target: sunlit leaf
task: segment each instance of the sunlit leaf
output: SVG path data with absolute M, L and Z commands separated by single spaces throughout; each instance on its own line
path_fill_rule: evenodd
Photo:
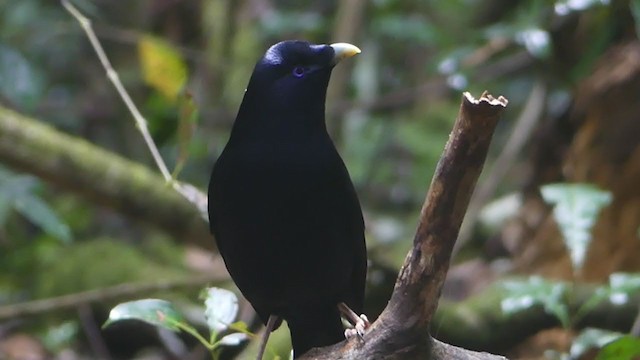
M 627 303 L 631 295 L 640 291 L 640 274 L 615 273 L 610 275 L 609 282 L 609 299 L 613 304 L 620 305 Z
M 535 305 L 542 305 L 547 313 L 551 314 L 557 317 L 564 327 L 569 327 L 569 318 L 568 309 L 564 300 L 567 288 L 565 284 L 548 281 L 538 276 L 533 276 L 528 279 L 520 281 L 506 281 L 502 285 L 506 293 L 501 302 L 502 311 L 507 314 L 512 314 L 530 308 Z
M 515 38 L 517 42 L 523 45 L 531 55 L 542 59 L 547 58 L 550 54 L 551 39 L 549 33 L 539 28 L 530 28 L 518 32 Z
M 482 225 L 489 228 L 493 231 L 498 231 L 506 222 L 517 214 L 522 205 L 522 196 L 518 193 L 511 193 L 503 196 L 492 201 L 483 207 L 479 215 L 478 214 L 479 221 Z
M 636 359 L 640 358 L 640 338 L 628 335 L 624 335 L 614 340 L 603 346 L 601 351 L 596 358 L 596 360 L 609 360 L 632 359 Z
M 238 321 L 229 325 L 229 328 L 236 331 L 245 333 L 249 332 L 249 329 L 247 324 L 243 321 Z
M 212 332 L 217 333 L 228 329 L 235 319 L 238 312 L 238 301 L 236 295 L 232 292 L 224 289 L 212 287 L 205 290 L 205 317 L 209 328 Z
M 623 334 L 607 330 L 592 328 L 587 328 L 580 333 L 574 340 L 570 349 L 570 354 L 573 359 L 577 359 L 588 351 L 593 348 L 600 348 L 609 343 L 623 336 Z M 619 360 L 623 358 L 615 358 Z
M 186 324 L 185 319 L 170 302 L 158 299 L 143 299 L 119 304 L 110 311 L 109 318 L 102 327 L 106 327 L 118 321 L 134 319 L 148 323 L 152 325 L 159 326 L 174 331 L 180 330 L 177 324 Z
M 587 250 L 592 238 L 591 230 L 601 209 L 609 204 L 612 200 L 611 194 L 592 185 L 586 184 L 550 184 L 541 187 L 541 192 L 545 202 L 554 205 L 553 216 L 559 227 L 570 256 L 574 269 L 580 270 L 583 266 Z
M 554 10 L 556 14 L 560 16 L 564 16 L 569 14 L 573 12 L 584 11 L 589 9 L 597 5 L 608 5 L 610 2 L 610 0 L 559 0 L 554 5 Z
M 187 67 L 182 57 L 178 51 L 166 41 L 152 36 L 142 36 L 138 44 L 138 50 L 142 69 L 145 82 L 166 97 L 169 101 L 176 101 L 178 95 L 185 83 L 187 78 Z
M 233 346 L 239 345 L 242 342 L 248 339 L 249 336 L 246 334 L 238 332 L 239 333 L 233 333 L 225 336 L 221 339 L 219 340 L 218 344 L 222 345 Z

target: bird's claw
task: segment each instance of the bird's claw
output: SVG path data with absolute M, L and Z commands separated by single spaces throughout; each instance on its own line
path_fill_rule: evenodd
M 346 339 L 349 339 L 359 334 L 355 328 L 349 328 L 344 330 L 344 334 Z
M 356 336 L 362 341 L 366 329 L 371 325 L 366 315 L 362 314 L 356 319 L 358 319 L 354 325 L 354 327 L 345 330 L 345 338 L 349 339 Z

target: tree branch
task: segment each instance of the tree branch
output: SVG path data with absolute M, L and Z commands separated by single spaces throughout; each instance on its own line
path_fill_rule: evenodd
M 480 212 L 482 208 L 493 196 L 502 181 L 515 162 L 522 149 L 529 141 L 544 111 L 547 93 L 546 85 L 541 80 L 537 80 L 533 85 L 526 103 L 517 120 L 513 125 L 511 133 L 508 139 L 501 150 L 499 155 L 495 160 L 488 175 L 482 183 L 480 183 L 477 190 L 472 197 L 467 213 L 468 215 L 462 225 L 459 236 L 454 248 L 454 254 L 465 245 L 471 237 Z
M 33 174 L 61 188 L 78 194 L 93 202 L 112 208 L 131 217 L 155 224 L 186 242 L 210 249 L 214 246 L 207 226 L 196 207 L 174 191 L 161 177 L 144 166 L 98 147 L 84 140 L 61 132 L 39 121 L 27 117 L 0 106 L 0 161 L 18 170 Z
M 561 326 L 560 321 L 540 305 L 535 305 L 512 314 L 507 314 L 502 310 L 501 303 L 507 294 L 502 286 L 495 284 L 476 295 L 462 302 L 440 302 L 437 312 L 432 321 L 433 335 L 439 340 L 469 349 L 482 349 L 486 351 L 499 352 L 507 351 L 528 338 L 543 330 Z M 614 304 L 606 300 L 592 308 L 574 325 L 573 330 L 591 327 L 627 332 L 631 328 L 634 315 L 637 311 L 637 305 L 640 301 L 640 294 L 635 294 L 624 304 Z M 565 283 L 570 289 L 565 299 L 570 315 L 584 311 L 584 306 L 589 304 L 602 288 L 591 284 Z
M 464 94 L 458 117 L 437 167 L 422 210 L 412 249 L 408 255 L 398 277 L 390 302 L 378 319 L 372 324 L 362 341 L 354 339 L 321 349 L 313 349 L 300 359 L 402 359 L 413 358 L 436 359 L 499 359 L 503 357 L 470 351 L 444 344 L 429 336 L 429 326 L 436 309 L 456 238 L 472 193 L 483 166 L 492 135 L 500 114 L 507 104 L 507 100 L 500 96 L 497 100 L 485 92 L 478 101 L 468 93 Z
M 135 283 L 125 283 L 109 287 L 60 296 L 52 298 L 43 299 L 20 303 L 0 306 L 0 320 L 25 316 L 31 316 L 54 311 L 59 311 L 74 308 L 86 304 L 104 301 L 110 301 L 137 296 L 153 292 L 164 291 L 180 288 L 200 287 L 207 283 L 227 281 L 228 277 L 221 275 L 209 275 L 192 276 L 173 280 L 163 280 L 155 282 Z

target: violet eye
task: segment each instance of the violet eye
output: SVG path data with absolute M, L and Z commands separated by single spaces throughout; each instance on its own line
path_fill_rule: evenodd
M 292 74 L 296 77 L 299 78 L 303 77 L 306 71 L 307 70 L 303 67 L 301 66 L 297 66 L 292 70 Z

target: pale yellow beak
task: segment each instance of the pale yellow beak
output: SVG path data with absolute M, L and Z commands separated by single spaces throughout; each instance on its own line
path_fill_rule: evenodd
M 333 64 L 336 64 L 342 60 L 353 56 L 362 52 L 358 47 L 348 43 L 335 43 L 330 45 L 334 50 Z

